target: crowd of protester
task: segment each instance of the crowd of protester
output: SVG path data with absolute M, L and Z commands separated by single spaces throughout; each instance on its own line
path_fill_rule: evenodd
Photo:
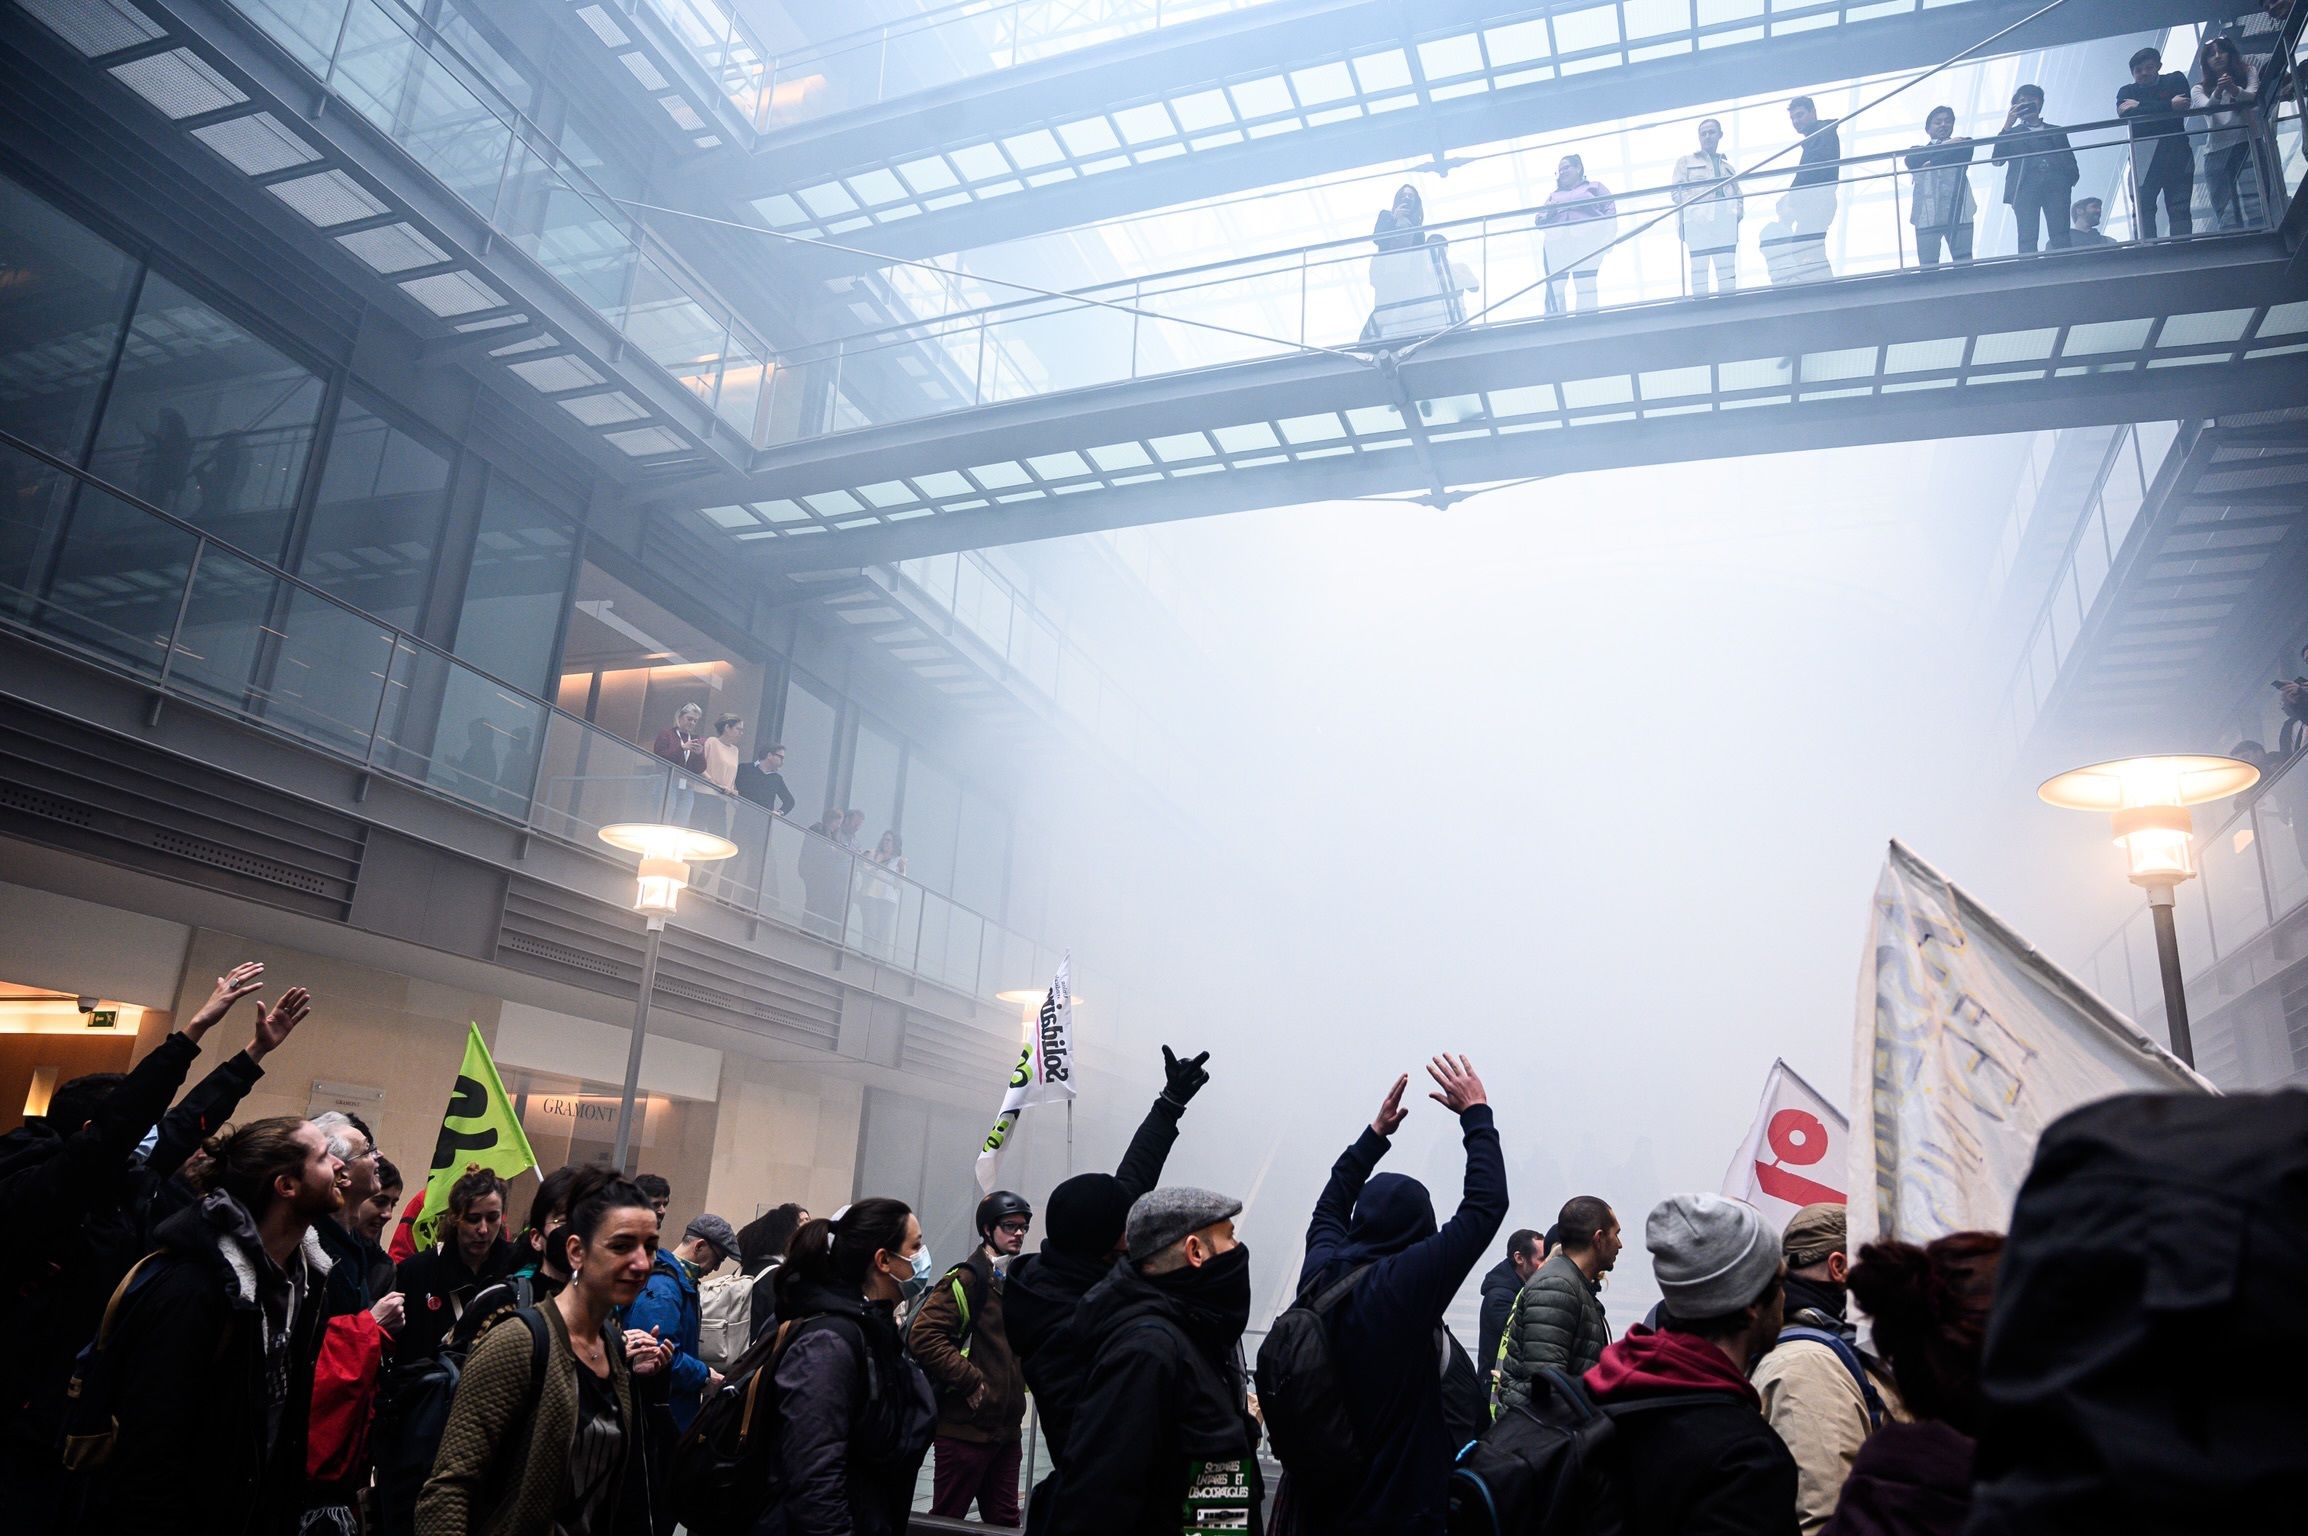
M 2196 229 L 2193 201 L 2200 183 L 2216 228 L 2225 232 L 2248 227 L 2258 193 L 2253 145 L 2262 112 L 2280 93 L 2261 78 L 2280 69 L 2266 51 L 2289 10 L 2289 0 L 2271 0 L 2254 23 L 2206 39 L 2195 62 L 2195 78 L 2166 70 L 2160 50 L 2143 47 L 2130 61 L 2131 80 L 2115 91 L 2113 112 L 2130 134 L 2135 241 L 2190 236 Z M 1921 268 L 1972 262 L 1978 209 L 1969 172 L 1980 154 L 2002 174 L 2000 201 L 2012 211 L 2016 255 L 2116 244 L 2103 230 L 2105 199 L 2075 194 L 2083 173 L 2067 128 L 2046 120 L 2043 88 L 2023 83 L 1996 132 L 1983 139 L 1956 136 L 1956 110 L 1936 105 L 1925 116 L 1925 141 L 1895 158 L 1907 177 L 1907 211 Z M 1461 296 L 1479 286 L 1450 256 L 1446 236 L 1426 229 L 1421 194 L 1406 184 L 1378 220 L 1370 279 L 1376 302 L 1362 341 L 1428 334 L 1467 318 Z M 1833 277 L 1827 246 L 1853 164 L 1844 160 L 1840 119 L 1822 119 L 1812 97 L 1798 95 L 1787 104 L 1796 158 L 1758 243 L 1775 286 Z M 1741 231 L 1755 187 L 1723 153 L 1723 121 L 1710 116 L 1697 124 L 1698 149 L 1677 159 L 1670 176 L 1673 221 L 1687 258 L 1690 297 L 1736 292 Z M 1613 191 L 1587 173 L 1581 155 L 1562 157 L 1555 184 L 1533 217 L 1542 237 L 1545 313 L 1588 312 L 1598 307 L 1600 270 L 1621 237 L 1621 210 Z
M 1293 1300 L 1247 1359 L 1252 1293 L 1239 1197 L 1160 1181 L 1187 1107 L 1210 1080 L 1207 1056 L 1164 1055 L 1164 1083 L 1115 1172 L 1070 1176 L 1037 1209 L 1008 1189 L 977 1205 L 973 1250 L 939 1273 L 904 1202 L 865 1197 L 823 1218 L 787 1203 L 738 1228 L 708 1212 L 671 1236 L 667 1181 L 586 1164 L 547 1171 L 516 1230 L 501 1177 L 475 1166 L 454 1179 L 436 1235 L 395 1263 L 380 1245 L 404 1181 L 357 1115 L 226 1120 L 313 1005 L 301 988 L 264 1007 L 255 962 L 219 978 L 211 998 L 129 1073 L 75 1079 L 0 1147 L 0 1189 L 26 1328 L 4 1362 L 8 1529 L 38 1536 L 62 1531 L 461 1536 L 890 1536 L 905 1530 L 927 1460 L 933 1513 L 1059 1536 L 1151 1536 L 1224 1529 L 1318 1536 L 1544 1536 L 1573 1530 L 1923 1536 L 2232 1529 L 2308 1475 L 2308 1415 L 2293 1388 L 2308 1347 L 2296 1300 L 2308 1273 L 2308 1117 L 2299 1092 L 2227 1099 L 2133 1094 L 2078 1110 L 2045 1133 L 2010 1231 L 1852 1244 L 1843 1205 L 1811 1204 L 1775 1231 L 1752 1206 L 1707 1192 L 1670 1196 L 1648 1212 L 1642 1234 L 1661 1304 L 1618 1338 L 1600 1300 L 1628 1239 L 1606 1198 L 1573 1196 L 1545 1232 L 1519 1228 L 1482 1282 L 1477 1366 L 1443 1316 L 1503 1227 L 1510 1200 L 1499 1128 L 1471 1062 L 1440 1055 L 1426 1069 L 1464 1144 L 1463 1190 L 1446 1219 L 1419 1180 L 1380 1170 L 1410 1109 L 1398 1076 L 1312 1203 Z M 251 998 L 251 1040 L 170 1107 L 207 1035 Z M 1029 1500 L 1020 1477 L 1030 1403 L 1048 1456 Z

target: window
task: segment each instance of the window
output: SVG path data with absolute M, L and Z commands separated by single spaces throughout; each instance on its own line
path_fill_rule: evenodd
M 457 657 L 522 689 L 543 693 L 552 667 L 552 652 L 571 578 L 575 547 L 571 526 L 542 501 L 505 476 L 493 473 L 489 480 L 453 648 Z
M 270 563 L 281 560 L 289 519 L 313 444 L 323 391 L 320 379 L 156 273 L 145 279 L 89 466 L 99 476 Z
M 0 177 L 0 229 L 8 232 L 0 248 L 0 428 L 77 464 L 127 313 L 137 264 L 15 183 Z
M 304 579 L 398 630 L 416 631 L 435 560 L 451 471 L 450 458 L 386 421 L 348 394 L 335 423 L 298 569 Z
M 1010 817 L 998 806 L 976 791 L 964 790 L 951 893 L 956 900 L 985 915 L 1000 920 L 1004 913 L 1010 838 Z
M 962 789 L 950 775 L 916 751 L 910 758 L 907 766 L 903 830 L 911 877 L 940 892 L 954 889 L 954 861 L 961 811 Z
M 899 784 L 904 751 L 898 738 L 869 720 L 859 721 L 846 806 L 864 813 L 865 820 L 856 839 L 861 848 L 875 847 L 884 831 L 899 826 Z
M 795 816 L 806 823 L 814 823 L 826 808 L 831 794 L 831 769 L 838 712 L 829 694 L 795 676 L 789 685 L 779 737 L 788 751 L 783 773 L 797 800 Z

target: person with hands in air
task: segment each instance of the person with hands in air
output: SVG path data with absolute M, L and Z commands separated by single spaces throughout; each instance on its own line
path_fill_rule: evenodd
M 644 1401 L 670 1372 L 671 1349 L 648 1332 L 619 1328 L 614 1319 L 651 1277 L 658 1242 L 658 1218 L 640 1189 L 608 1168 L 586 1167 L 572 1184 L 567 1223 L 558 1229 L 571 1281 L 549 1300 L 517 1311 L 484 1334 L 467 1361 L 432 1470 L 416 1508 L 419 1536 L 650 1536 L 654 1528 L 649 1446 L 642 1419 Z
M 174 1108 L 168 1107 L 209 1033 L 264 986 L 265 965 L 251 960 L 217 977 L 207 1000 L 127 1074 L 90 1074 L 57 1087 L 46 1112 L 0 1139 L 0 1211 L 6 1229 L 37 1241 L 35 1272 L 19 1287 L 12 1318 L 23 1344 L 0 1358 L 0 1485 L 12 1489 L 11 1518 L 26 1536 L 41 1536 L 57 1527 L 63 1482 L 58 1450 L 75 1356 L 96 1332 L 107 1299 L 136 1260 L 151 1250 L 157 1223 L 198 1197 L 175 1177 L 203 1140 L 221 1126 L 262 1075 L 261 1063 L 309 1014 L 309 993 L 294 987 L 269 1011 L 260 1000 L 249 1046 L 208 1073 Z
M 1163 1049 L 1165 1085 L 1139 1126 L 1114 1173 L 1077 1174 L 1054 1187 L 1043 1214 L 1045 1234 L 1037 1252 L 1019 1257 L 1010 1266 L 1004 1287 L 1004 1320 L 1007 1337 L 1034 1399 L 1052 1471 L 1034 1489 L 1028 1523 L 1037 1530 L 1063 1472 L 1072 1417 L 1097 1340 L 1083 1337 L 1075 1327 L 1081 1301 L 1122 1256 L 1126 1221 L 1133 1202 L 1156 1187 L 1188 1104 L 1209 1081 L 1208 1050 L 1183 1060 L 1167 1045 Z
M 1482 1082 L 1465 1056 L 1437 1055 L 1426 1068 L 1436 1087 L 1428 1096 L 1458 1118 L 1466 1159 L 1461 1201 L 1449 1221 L 1438 1226 L 1430 1193 L 1416 1178 L 1373 1172 L 1406 1117 L 1407 1073 L 1391 1086 L 1369 1126 L 1338 1158 L 1310 1220 L 1299 1284 L 1300 1299 L 1351 1278 L 1352 1286 L 1330 1309 L 1324 1322 L 1354 1443 L 1328 1459 L 1349 1469 L 1346 1477 L 1303 1477 L 1286 1456 L 1283 1500 L 1307 1531 L 1332 1536 L 1437 1536 L 1443 1529 L 1453 1445 L 1445 1428 L 1443 1365 L 1449 1358 L 1442 1313 L 1490 1246 L 1508 1210 L 1508 1189 L 1500 1142 Z

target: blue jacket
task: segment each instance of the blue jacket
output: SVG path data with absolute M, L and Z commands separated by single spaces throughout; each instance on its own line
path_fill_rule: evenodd
M 1333 1315 L 1332 1342 L 1365 1471 L 1353 1487 L 1295 1490 L 1312 1517 L 1305 1528 L 1339 1536 L 1436 1536 L 1443 1530 L 1448 1478 L 1455 1447 L 1444 1425 L 1442 1346 L 1437 1342 L 1445 1309 L 1491 1244 L 1508 1211 L 1508 1192 L 1502 1154 L 1490 1107 L 1478 1104 L 1460 1116 L 1467 1161 L 1462 1199 L 1451 1220 L 1438 1229 L 1430 1194 L 1415 1178 L 1371 1172 L 1391 1143 L 1367 1128 L 1336 1162 L 1308 1229 L 1301 1290 L 1368 1264 L 1372 1269 Z
M 646 1331 L 653 1328 L 675 1345 L 669 1380 L 668 1408 L 678 1428 L 685 1431 L 697 1414 L 710 1369 L 699 1356 L 701 1309 L 699 1288 L 678 1259 L 669 1251 L 661 1250 L 655 1255 L 651 1277 L 628 1309 L 623 1327 Z

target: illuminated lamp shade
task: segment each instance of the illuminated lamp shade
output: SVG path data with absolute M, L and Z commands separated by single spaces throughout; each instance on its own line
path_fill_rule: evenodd
M 2115 842 L 2126 850 L 2129 880 L 2144 887 L 2171 886 L 2194 877 L 2190 806 L 2223 799 L 2251 788 L 2261 776 L 2257 767 L 2237 759 L 2208 755 L 2165 755 L 2122 759 L 2071 770 L 2044 782 L 2038 796 L 2055 807 L 2107 813 L 2111 815 Z
M 739 849 L 726 838 L 689 828 L 657 824 L 629 823 L 603 827 L 597 835 L 607 844 L 639 855 L 636 911 L 660 919 L 675 912 L 680 894 L 689 883 L 689 863 L 712 862 L 733 857 Z

